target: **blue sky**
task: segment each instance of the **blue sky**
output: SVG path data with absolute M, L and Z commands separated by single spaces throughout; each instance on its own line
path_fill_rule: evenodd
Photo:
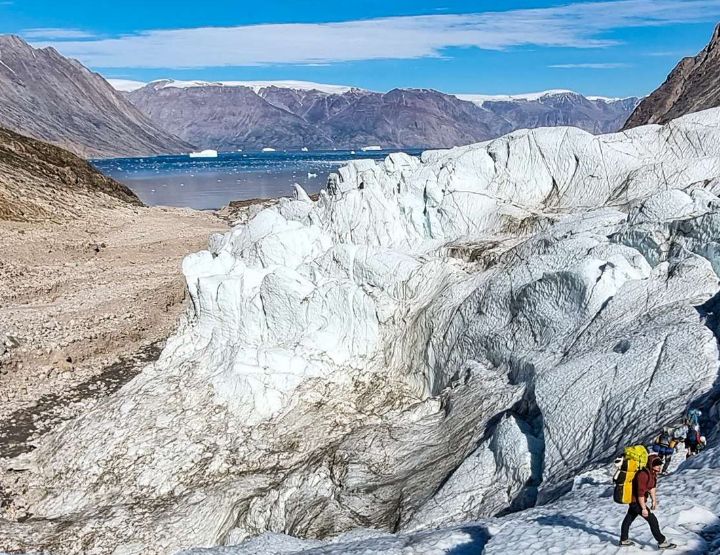
M 147 81 L 160 78 L 223 80 L 291 79 L 351 85 L 386 91 L 394 87 L 427 87 L 455 93 L 518 93 L 565 87 L 587 94 L 619 96 L 647 94 L 659 85 L 681 57 L 696 54 L 707 42 L 720 15 L 720 0 L 611 0 L 599 1 L 507 0 L 503 1 L 357 0 L 347 2 L 307 0 L 253 2 L 220 0 L 204 2 L 129 0 L 121 2 L 92 1 L 0 0 L 0 33 L 17 33 L 36 46 L 50 45 L 108 77 Z

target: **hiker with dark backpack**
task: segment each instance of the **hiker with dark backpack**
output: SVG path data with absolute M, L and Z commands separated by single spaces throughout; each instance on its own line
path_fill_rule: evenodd
M 699 451 L 699 447 L 701 435 L 699 429 L 698 429 L 690 425 L 685 441 L 686 453 L 686 458 L 690 458 L 691 456 L 696 455 Z
M 614 497 L 616 502 L 623 503 L 629 503 L 627 512 L 621 527 L 620 546 L 631 546 L 635 543 L 629 540 L 630 526 L 639 515 L 648 522 L 652 533 L 660 549 L 670 549 L 678 546 L 669 542 L 662 533 L 657 519 L 648 506 L 648 496 L 652 501 L 652 509 L 656 511 L 658 506 L 657 495 L 657 477 L 661 472 L 663 463 L 660 457 L 656 455 L 647 456 L 647 452 L 642 445 L 626 449 L 625 456 L 617 473 L 615 479 L 616 488 Z M 647 459 L 646 466 L 638 467 L 638 461 L 643 462 Z M 644 450 L 644 454 L 639 452 Z
M 686 454 L 686 458 L 690 458 L 691 456 L 696 455 L 699 451 L 700 438 L 702 437 L 700 431 L 699 419 L 702 413 L 697 409 L 691 409 L 688 413 L 686 419 L 686 423 L 688 427 L 688 431 L 685 440 Z
M 688 427 L 684 425 L 675 428 L 669 427 L 664 428 L 662 433 L 654 439 L 653 443 L 650 448 L 653 452 L 658 454 L 663 460 L 663 465 L 661 475 L 667 475 L 674 454 L 681 444 L 683 444 L 687 436 Z
M 663 461 L 662 472 L 663 475 L 667 474 L 676 446 L 678 442 L 675 438 L 673 432 L 670 428 L 665 428 L 661 434 L 656 437 L 651 447 L 653 451 L 659 455 Z

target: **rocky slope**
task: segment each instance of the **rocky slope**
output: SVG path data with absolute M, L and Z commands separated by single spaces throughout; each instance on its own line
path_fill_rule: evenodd
M 396 89 L 386 93 L 324 85 L 280 84 L 178 82 L 166 80 L 155 82 L 129 93 L 128 98 L 157 125 L 199 146 L 225 150 L 270 147 L 296 149 L 303 147 L 356 149 L 366 145 L 379 145 L 389 148 L 416 147 L 446 147 L 471 143 L 493 138 L 518 128 L 565 125 L 577 126 L 595 133 L 616 131 L 636 105 L 637 99 L 589 99 L 567 90 L 526 98 L 479 100 L 477 96 L 460 97 L 425 89 Z
M 329 146 L 329 141 L 322 131 L 295 114 L 266 102 L 251 89 L 243 87 L 195 87 L 183 89 L 157 86 L 149 86 L 132 93 L 129 97 L 133 104 L 157 125 L 193 144 L 218 150 L 233 150 L 237 148 L 253 146 L 258 149 L 270 145 L 286 144 L 298 149 L 307 144 Z
M 0 128 L 0 220 L 35 221 L 45 219 L 63 219 L 79 215 L 83 209 L 128 205 L 142 206 L 140 200 L 127 187 L 100 173 L 84 160 L 61 148 Z
M 91 72 L 78 62 L 65 58 L 52 48 L 34 49 L 17 36 L 0 35 L 0 125 L 16 131 L 63 147 L 83 157 L 143 156 L 174 152 L 187 152 L 193 147 L 155 126 L 100 76 Z
M 659 88 L 641 102 L 626 122 L 624 129 L 628 129 L 641 125 L 656 123 L 662 124 L 685 114 L 720 106 L 720 24 L 715 30 L 710 42 L 697 56 L 682 59 Z
M 16 473 L 5 515 L 11 519 L 20 505 L 27 520 L 0 522 L 0 547 L 11 549 L 47 548 L 54 552 L 172 553 L 183 547 L 229 544 L 268 531 L 319 539 L 357 528 L 407 531 L 471 520 L 551 501 L 570 489 L 576 474 L 608 463 L 626 443 L 640 441 L 682 414 L 691 402 L 707 401 L 718 376 L 717 313 L 720 232 L 720 109 L 618 134 L 594 136 L 575 128 L 523 130 L 484 144 L 426 153 L 419 159 L 396 153 L 380 164 L 360 160 L 343 168 L 314 203 L 298 188 L 296 200 L 284 200 L 211 242 L 211 249 L 185 258 L 183 269 L 192 301 L 188 317 L 159 359 L 120 391 L 42 441 L 32 454 L 4 463 Z

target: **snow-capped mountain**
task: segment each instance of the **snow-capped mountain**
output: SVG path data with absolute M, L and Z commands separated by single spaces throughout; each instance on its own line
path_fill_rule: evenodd
M 260 148 L 270 145 L 279 148 L 358 148 L 369 144 L 387 147 L 451 147 L 490 139 L 519 128 L 566 125 L 577 126 L 594 133 L 610 132 L 618 129 L 638 102 L 638 98 L 612 99 L 597 97 L 589 99 L 571 91 L 550 91 L 528 95 L 505 96 L 451 95 L 428 89 L 397 89 L 384 93 L 344 86 L 295 81 L 249 81 L 213 82 L 160 80 L 135 89 L 127 97 L 156 124 L 200 147 L 230 150 L 238 148 Z M 127 83 L 118 83 L 118 87 L 128 88 Z
M 90 71 L 78 62 L 64 57 L 52 48 L 34 48 L 17 36 L 0 35 L 0 125 L 17 132 L 58 145 L 84 157 L 138 156 L 187 151 L 193 148 L 189 144 L 159 128 L 141 113 L 99 75 Z
M 351 91 L 353 87 L 340 85 L 324 84 L 306 81 L 289 80 L 241 81 L 207 81 L 195 80 L 191 81 L 173 80 L 159 80 L 151 83 L 156 89 L 171 88 L 177 88 L 182 89 L 204 87 L 246 87 L 258 92 L 263 89 L 272 87 L 303 91 L 316 91 L 328 94 L 340 94 Z M 143 82 L 109 78 L 108 82 L 119 91 L 130 92 L 142 88 L 149 84 Z
M 182 265 L 192 303 L 187 317 L 158 360 L 110 398 L 42 440 L 34 452 L 6 464 L 18 472 L 11 498 L 33 517 L 21 522 L 0 521 L 0 545 L 7 549 L 54 552 L 174 553 L 182 548 L 236 544 L 265 532 L 321 539 L 360 529 L 399 533 L 386 539 L 388 546 L 434 538 L 450 547 L 474 537 L 501 553 L 516 553 L 532 533 L 557 539 L 556 525 L 566 537 L 581 533 L 605 549 L 613 537 L 597 516 L 610 508 L 605 486 L 591 487 L 577 499 L 560 497 L 584 483 L 578 476 L 606 466 L 625 445 L 646 440 L 696 403 L 717 420 L 719 254 L 720 224 L 720 108 L 618 134 L 595 136 L 573 127 L 522 130 L 483 144 L 426 152 L 419 158 L 394 153 L 382 163 L 358 160 L 342 168 L 315 203 L 298 187 L 296 200 L 286 199 L 211 241 L 208 250 L 187 257 Z M 698 539 L 716 511 L 716 453 L 712 450 L 702 467 L 709 482 L 698 485 L 688 473 L 673 525 L 696 526 Z M 503 530 L 456 526 L 517 510 Z

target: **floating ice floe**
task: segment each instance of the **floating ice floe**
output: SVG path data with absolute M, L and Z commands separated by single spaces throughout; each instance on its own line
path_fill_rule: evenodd
M 193 152 L 189 153 L 189 158 L 214 158 L 218 157 L 218 151 L 211 149 L 208 149 L 197 152 Z

